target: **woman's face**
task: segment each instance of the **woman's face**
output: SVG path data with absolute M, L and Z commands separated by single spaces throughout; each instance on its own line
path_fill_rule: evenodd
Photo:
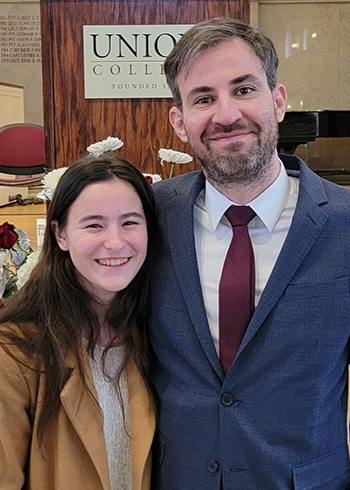
M 85 187 L 69 210 L 67 222 L 65 228 L 59 229 L 56 221 L 52 221 L 52 228 L 55 234 L 58 245 L 63 250 L 69 252 L 72 261 L 80 275 L 82 281 L 87 290 L 105 304 L 111 301 L 117 292 L 128 286 L 140 269 L 146 257 L 148 240 L 147 231 L 147 225 L 141 201 L 132 185 L 118 178 L 111 180 L 91 184 Z

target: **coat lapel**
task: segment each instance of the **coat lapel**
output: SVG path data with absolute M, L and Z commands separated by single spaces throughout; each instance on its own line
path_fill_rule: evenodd
M 304 163 L 300 161 L 300 181 L 298 201 L 292 223 L 284 244 L 273 271 L 268 281 L 241 345 L 238 354 L 244 349 L 260 327 L 278 301 L 298 269 L 318 238 L 328 218 L 325 206 L 320 206 L 327 203 L 328 199 L 325 193 L 321 179 L 308 169 Z
M 128 381 L 130 414 L 131 439 L 133 472 L 133 489 L 139 490 L 148 488 L 150 477 L 151 467 L 150 450 L 155 430 L 155 408 L 151 397 L 134 362 L 131 361 L 128 367 Z
M 61 401 L 67 415 L 85 447 L 100 477 L 103 488 L 110 490 L 110 480 L 101 413 L 97 401 L 97 395 L 86 355 L 85 370 L 88 393 L 80 378 L 77 366 L 73 368 L 71 375 L 64 387 L 61 393 Z
M 88 392 L 82 383 L 77 366 L 74 366 L 70 377 L 61 393 L 61 401 L 67 415 L 85 447 L 100 477 L 103 489 L 110 490 L 110 479 L 101 412 L 97 402 L 97 396 L 87 356 L 85 354 L 85 366 L 86 380 Z M 149 455 L 155 429 L 155 408 L 151 397 L 134 362 L 130 361 L 127 369 L 129 397 L 133 478 L 133 489 L 138 490 L 149 488 L 151 461 Z

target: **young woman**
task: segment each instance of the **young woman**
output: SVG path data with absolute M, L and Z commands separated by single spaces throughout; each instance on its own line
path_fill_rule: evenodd
M 0 313 L 0 490 L 144 490 L 150 487 L 150 449 L 155 425 L 154 406 L 148 379 L 148 344 L 145 323 L 148 301 L 150 270 L 148 247 L 155 233 L 156 219 L 152 190 L 141 173 L 126 161 L 105 154 L 98 158 L 87 157 L 73 164 L 61 177 L 48 210 L 47 225 L 41 257 L 28 282 Z

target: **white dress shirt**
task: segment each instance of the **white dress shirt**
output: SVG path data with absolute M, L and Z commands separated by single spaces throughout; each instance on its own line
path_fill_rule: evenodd
M 194 207 L 194 227 L 196 251 L 203 296 L 208 320 L 215 347 L 219 353 L 218 292 L 220 279 L 224 262 L 232 237 L 232 228 L 224 213 L 234 203 L 216 190 L 207 180 L 204 190 L 199 194 Z M 286 237 L 292 220 L 296 205 L 299 187 L 299 179 L 288 176 L 281 162 L 281 168 L 278 178 L 260 195 L 248 204 L 255 212 L 256 216 L 252 219 L 248 226 L 254 252 L 256 281 L 255 304 L 257 304 L 273 269 Z

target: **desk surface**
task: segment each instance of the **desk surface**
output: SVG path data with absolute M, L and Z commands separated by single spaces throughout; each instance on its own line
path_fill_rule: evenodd
M 30 204 L 25 206 L 16 204 L 17 205 L 11 205 L 3 207 L 0 207 L 0 216 L 15 215 L 32 215 L 37 214 L 41 215 L 46 216 L 46 203 L 41 204 Z

